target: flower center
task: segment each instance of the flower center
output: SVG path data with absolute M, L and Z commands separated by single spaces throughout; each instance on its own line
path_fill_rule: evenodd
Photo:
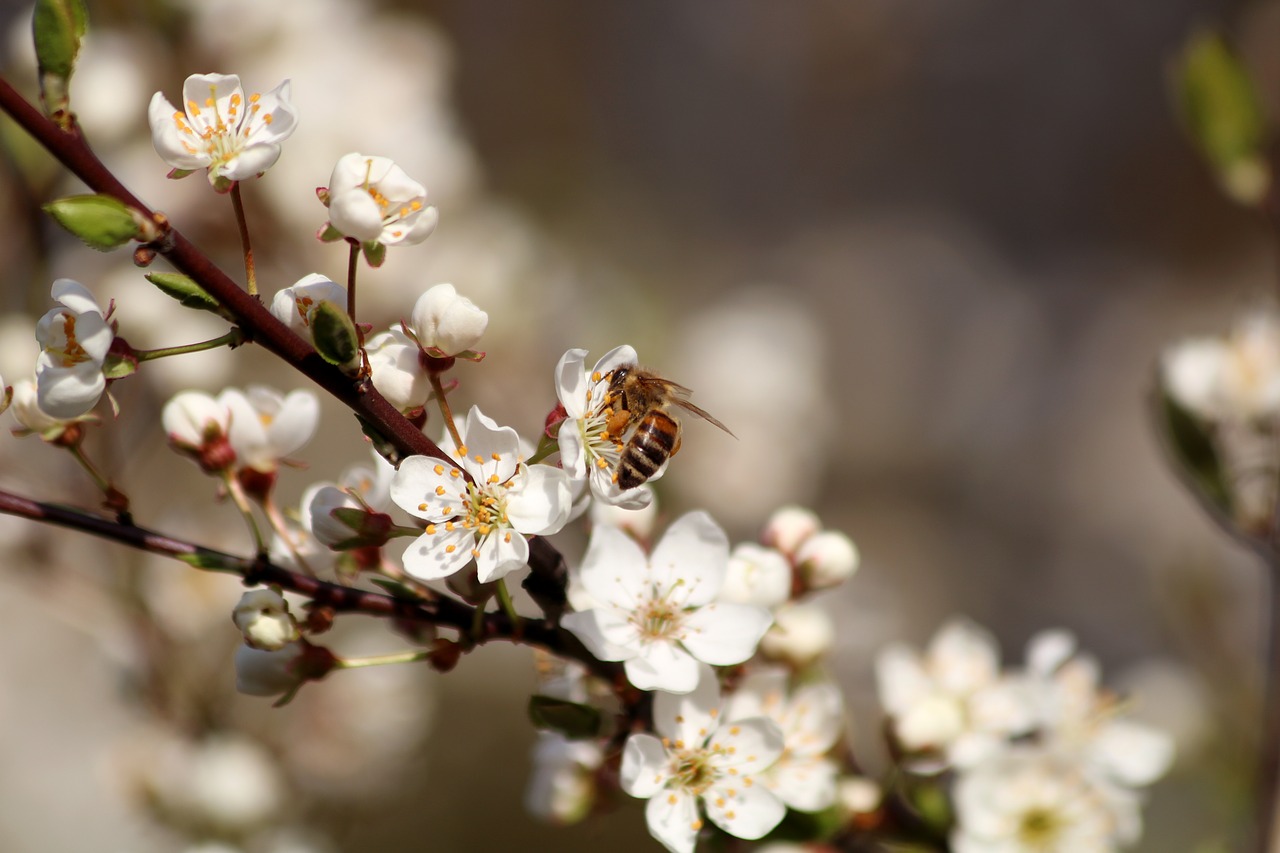
M 462 525 L 473 530 L 482 538 L 495 530 L 510 526 L 507 516 L 507 507 L 506 492 L 509 485 L 509 483 L 485 485 L 468 484 L 466 502 L 463 508 L 464 519 Z
M 68 312 L 62 312 L 60 316 L 62 320 L 63 332 L 66 338 L 66 344 L 60 348 L 47 348 L 50 354 L 57 357 L 61 366 L 65 368 L 90 360 L 90 356 L 76 338 L 76 316 Z
M 683 587 L 683 581 L 678 581 L 664 593 L 655 589 L 653 597 L 633 610 L 629 620 L 637 631 L 641 640 L 647 642 L 667 639 L 678 640 L 683 637 L 683 629 L 686 612 L 681 604 L 673 600 L 675 590 Z
M 673 780 L 675 785 L 696 795 L 700 795 L 719 778 L 720 772 L 712 762 L 713 752 L 702 747 L 702 749 L 680 750 L 673 755 Z
M 1031 808 L 1021 815 L 1017 833 L 1018 840 L 1030 850 L 1051 850 L 1057 843 L 1064 823 L 1060 815 L 1045 807 Z

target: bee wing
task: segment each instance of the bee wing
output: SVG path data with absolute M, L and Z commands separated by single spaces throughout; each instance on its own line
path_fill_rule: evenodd
M 736 438 L 736 436 L 729 428 L 716 418 L 698 406 L 681 397 L 677 397 L 673 399 L 674 404 L 705 420 Z

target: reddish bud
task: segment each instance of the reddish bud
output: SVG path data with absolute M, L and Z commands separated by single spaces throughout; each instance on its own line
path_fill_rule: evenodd
M 451 671 L 457 664 L 462 654 L 462 648 L 457 643 L 446 640 L 439 640 L 434 650 L 430 653 L 428 660 L 431 666 L 439 672 L 444 673 Z
M 547 415 L 544 424 L 544 433 L 548 438 L 553 439 L 557 438 L 559 425 L 568 417 L 565 409 L 562 403 L 557 403 L 556 407 Z
M 242 488 L 247 495 L 262 503 L 266 502 L 273 488 L 277 478 L 277 472 L 273 470 L 266 472 L 249 467 L 245 467 L 236 472 L 236 478 Z

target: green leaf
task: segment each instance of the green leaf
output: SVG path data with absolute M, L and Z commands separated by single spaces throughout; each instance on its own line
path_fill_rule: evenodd
M 103 375 L 110 380 L 120 379 L 131 375 L 137 371 L 138 365 L 138 360 L 121 354 L 109 353 L 103 364 Z
M 1170 396 L 1162 391 L 1159 398 L 1159 417 L 1171 451 L 1190 483 L 1204 499 L 1228 517 L 1232 516 L 1232 499 L 1224 468 L 1208 425 L 1183 408 Z
M 385 259 L 386 251 L 386 245 L 375 241 L 371 241 L 362 244 L 362 250 L 365 258 L 370 267 L 376 268 L 381 266 Z
M 200 549 L 192 553 L 176 555 L 178 559 L 196 568 L 227 572 L 240 573 L 243 568 L 243 562 L 237 558 L 216 552 Z
M 310 325 L 315 348 L 325 360 L 340 367 L 347 368 L 357 363 L 359 358 L 359 350 L 357 333 L 353 323 L 344 310 L 325 300 L 316 304 L 309 314 Z
M 104 195 L 84 195 L 68 197 L 50 202 L 43 207 L 60 225 L 94 249 L 101 251 L 109 251 L 140 237 L 140 228 L 133 209 L 112 197 Z
M 149 273 L 144 277 L 161 291 L 176 300 L 185 307 L 223 314 L 223 310 L 216 300 L 188 276 L 177 273 Z
M 41 97 L 48 115 L 69 112 L 69 81 L 74 69 L 82 38 L 87 30 L 88 18 L 83 0 L 37 0 L 33 13 L 32 29 L 41 85 Z
M 597 736 L 601 729 L 601 715 L 598 709 L 591 706 L 543 695 L 532 695 L 528 705 L 528 714 L 535 727 L 541 729 L 558 731 L 570 739 L 584 739 Z
M 1265 115 L 1249 72 L 1239 57 L 1219 34 L 1203 31 L 1191 37 L 1180 58 L 1176 72 L 1177 93 L 1184 121 L 1193 140 L 1215 170 L 1225 190 L 1240 203 L 1256 204 L 1264 197 L 1270 185 L 1270 170 L 1264 154 L 1267 132 Z

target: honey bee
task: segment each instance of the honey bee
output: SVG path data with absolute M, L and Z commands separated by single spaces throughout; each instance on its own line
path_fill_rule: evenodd
M 673 411 L 677 407 L 700 417 L 729 434 L 734 435 L 723 423 L 687 399 L 690 389 L 663 378 L 632 363 L 618 367 L 605 376 L 610 381 L 601 406 L 608 411 L 605 428 L 622 452 L 613 478 L 621 490 L 628 490 L 639 486 L 656 474 L 679 449 L 681 442 L 681 426 Z M 634 424 L 634 429 L 624 443 L 624 437 Z

